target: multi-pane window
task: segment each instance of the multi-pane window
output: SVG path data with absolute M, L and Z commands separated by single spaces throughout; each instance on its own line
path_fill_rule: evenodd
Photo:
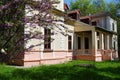
M 45 35 L 44 42 L 44 49 L 51 49 L 51 30 L 46 28 L 44 30 L 44 37 Z
M 72 49 L 72 37 L 70 36 L 68 36 L 68 48 L 69 50 Z

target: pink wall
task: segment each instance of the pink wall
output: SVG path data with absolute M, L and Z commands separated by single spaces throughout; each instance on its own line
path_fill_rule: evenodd
M 45 64 L 56 64 L 61 63 L 72 60 L 72 52 L 62 51 L 55 51 L 53 56 L 53 52 L 45 52 L 43 53 L 43 57 L 44 58 L 40 59 L 40 52 L 36 52 L 38 51 L 34 52 L 26 52 L 24 60 L 24 66 L 27 67 L 40 65 Z
M 28 61 L 31 60 L 29 61 L 34 60 L 40 60 L 40 51 L 35 51 L 37 52 L 25 52 L 24 59 L 24 61 Z

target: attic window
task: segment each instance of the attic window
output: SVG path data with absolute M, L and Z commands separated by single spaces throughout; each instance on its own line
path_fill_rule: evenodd
M 91 24 L 89 22 L 89 18 L 85 18 L 87 19 L 81 19 L 81 22 L 83 22 L 87 24 Z
M 69 14 L 67 15 L 73 19 L 77 20 L 77 14 L 75 13 L 71 14 Z
M 92 25 L 95 26 L 98 24 L 96 22 L 92 22 Z

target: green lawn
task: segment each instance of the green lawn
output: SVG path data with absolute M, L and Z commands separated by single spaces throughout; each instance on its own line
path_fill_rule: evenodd
M 22 69 L 10 67 L 5 65 L 0 65 L 0 80 L 120 80 L 120 62 L 98 62 L 82 61 L 69 61 L 71 62 L 66 62 L 68 63 L 54 65 L 46 66 L 45 65 L 37 67 L 27 68 Z M 90 64 L 93 66 L 89 67 L 85 67 L 75 66 L 78 64 Z

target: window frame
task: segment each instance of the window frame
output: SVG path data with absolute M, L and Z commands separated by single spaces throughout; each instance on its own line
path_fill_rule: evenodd
M 72 50 L 72 36 L 70 35 L 68 35 L 68 50 Z
M 112 28 L 113 32 L 115 29 L 115 25 L 116 24 L 112 23 Z
M 44 49 L 46 50 L 50 50 L 51 48 L 51 30 L 47 28 L 44 28 Z

